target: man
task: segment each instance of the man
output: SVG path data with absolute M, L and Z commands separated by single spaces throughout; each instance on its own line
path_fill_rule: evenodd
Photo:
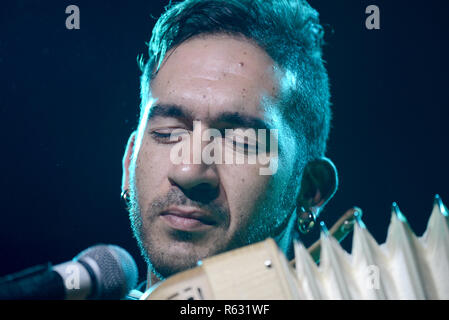
M 331 117 L 327 74 L 321 56 L 322 29 L 318 22 L 318 13 L 303 0 L 187 0 L 169 8 L 156 23 L 149 46 L 149 59 L 145 64 L 141 59 L 141 112 L 137 130 L 131 134 L 124 156 L 122 190 L 129 203 L 130 218 L 134 234 L 149 268 L 148 287 L 157 281 L 194 266 L 201 259 L 271 237 L 275 239 L 288 258 L 292 258 L 292 241 L 300 227 L 306 233 L 310 220 L 298 226 L 298 215 L 315 218 L 336 189 L 336 172 L 331 162 L 324 158 Z M 215 161 L 205 161 L 201 156 L 207 144 L 203 138 L 195 151 L 195 137 L 204 137 L 204 132 L 235 133 L 230 136 L 214 134 L 214 140 L 223 148 L 214 150 Z M 248 159 L 252 149 L 267 157 L 269 162 L 247 162 L 242 163 L 220 161 L 223 150 Z M 244 132 L 269 129 L 266 139 L 252 139 Z M 192 152 L 180 161 L 174 160 L 174 155 L 185 146 Z

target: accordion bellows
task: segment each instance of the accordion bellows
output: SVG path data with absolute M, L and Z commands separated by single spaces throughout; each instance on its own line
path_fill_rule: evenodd
M 359 217 L 356 221 L 352 243 L 352 254 L 347 253 L 340 245 L 336 239 L 322 232 L 321 237 L 321 245 L 320 266 L 316 265 L 306 248 L 300 243 L 295 243 L 295 262 L 299 299 L 449 299 L 449 240 L 448 213 L 440 198 L 436 196 L 434 206 L 426 230 L 420 238 L 416 236 L 397 206 L 393 204 L 393 210 L 386 243 L 379 245 L 371 235 Z

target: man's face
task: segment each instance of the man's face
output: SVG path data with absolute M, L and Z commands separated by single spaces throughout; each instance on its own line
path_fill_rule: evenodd
M 276 107 L 262 104 L 263 96 L 274 99 L 279 89 L 273 61 L 265 52 L 245 39 L 221 35 L 192 38 L 168 52 L 157 75 L 151 84 L 151 94 L 155 101 L 150 110 L 148 121 L 141 123 L 141 143 L 135 147 L 136 158 L 135 167 L 131 166 L 131 196 L 134 206 L 131 216 L 136 235 L 152 265 L 159 274 L 167 276 L 193 266 L 203 258 L 265 238 L 285 227 L 288 210 L 281 210 L 279 203 L 285 198 L 285 187 L 293 174 L 292 163 L 286 163 L 279 153 L 279 171 L 274 175 L 260 175 L 260 164 L 191 164 L 174 164 L 170 157 L 171 150 L 177 142 L 170 141 L 169 136 L 176 129 L 185 129 L 192 134 L 194 121 L 201 121 L 201 130 L 212 128 L 224 133 L 224 129 L 257 129 L 265 125 L 275 129 L 281 118 Z M 230 148 L 236 153 L 241 152 L 235 145 L 224 142 L 225 149 Z M 280 130 L 279 140 L 282 138 L 284 130 Z

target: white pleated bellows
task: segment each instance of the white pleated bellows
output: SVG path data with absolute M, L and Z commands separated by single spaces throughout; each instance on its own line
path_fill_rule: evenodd
M 448 212 L 438 195 L 436 196 L 432 213 L 428 222 L 427 229 L 421 237 L 417 237 L 411 229 L 405 217 L 400 211 L 397 205 L 393 203 L 392 214 L 386 242 L 380 245 L 374 239 L 358 216 L 354 228 L 352 247 L 352 255 L 345 251 L 340 245 L 337 240 L 323 231 L 321 235 L 321 243 L 320 266 L 316 265 L 305 247 L 299 242 L 295 242 L 295 252 L 296 274 L 298 281 L 299 299 L 449 299 L 449 223 Z

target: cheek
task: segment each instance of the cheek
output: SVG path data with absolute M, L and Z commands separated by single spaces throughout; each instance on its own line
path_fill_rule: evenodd
M 233 223 L 241 222 L 243 220 L 249 220 L 260 201 L 265 197 L 268 186 L 269 176 L 259 175 L 259 166 L 241 165 L 230 166 L 226 165 L 222 170 L 222 182 L 226 191 L 227 200 L 231 213 L 231 220 L 240 220 Z
M 135 182 L 139 197 L 139 202 L 142 204 L 147 203 L 157 194 L 163 183 L 164 173 L 166 170 L 165 166 L 168 161 L 164 161 L 165 153 L 146 139 L 144 139 L 138 155 L 135 172 Z

